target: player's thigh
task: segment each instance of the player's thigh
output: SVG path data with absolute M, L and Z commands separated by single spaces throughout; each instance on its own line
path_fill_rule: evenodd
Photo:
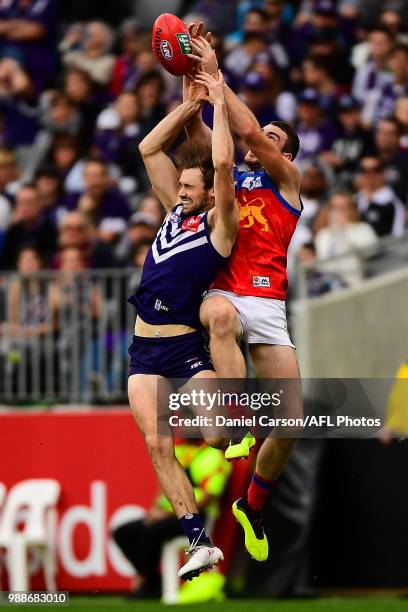
M 162 377 L 156 375 L 136 374 L 129 377 L 128 382 L 128 393 L 131 410 L 138 427 L 144 437 L 150 452 L 157 450 L 165 451 L 173 447 L 170 430 L 168 428 L 168 422 L 162 422 L 161 415 L 167 410 L 168 404 L 167 399 L 171 391 L 170 384 Z
M 282 345 L 252 344 L 249 348 L 251 358 L 258 376 L 261 379 L 262 389 L 273 393 L 277 392 L 280 393 L 280 403 L 278 407 L 273 408 L 274 416 L 277 417 L 296 419 L 301 419 L 303 415 L 303 403 L 300 376 L 295 349 L 289 346 Z M 281 433 L 285 436 L 292 435 L 297 436 L 300 431 L 300 426 L 297 424 Z
M 222 334 L 229 333 L 233 334 L 237 340 L 242 332 L 242 328 L 238 312 L 235 306 L 227 297 L 216 295 L 211 297 L 206 298 L 203 302 L 200 309 L 200 318 L 202 325 L 212 333 L 216 333 L 221 332 Z
M 297 379 L 300 375 L 295 350 L 290 346 L 266 344 L 250 344 L 249 349 L 251 358 L 257 373 L 260 378 L 270 379 L 277 378 L 289 378 Z

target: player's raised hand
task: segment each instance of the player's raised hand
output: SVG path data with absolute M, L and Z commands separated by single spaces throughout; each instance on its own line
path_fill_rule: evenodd
M 189 24 L 187 28 L 191 39 L 194 38 L 198 38 L 202 36 L 203 24 L 204 26 L 203 22 L 199 22 L 197 23 L 193 22 Z M 204 37 L 207 42 L 211 44 L 212 37 L 211 32 L 207 32 Z
M 200 63 L 201 69 L 202 71 L 214 76 L 218 76 L 218 64 L 215 51 L 207 40 L 203 36 L 191 38 L 191 43 L 194 53 L 187 55 L 192 59 Z
M 218 69 L 217 77 L 219 78 L 215 78 L 214 76 L 204 72 L 199 72 L 196 77 L 194 82 L 198 84 L 207 88 L 208 94 L 208 101 L 213 105 L 221 102 L 222 104 L 225 100 L 224 95 L 224 81 L 222 73 Z

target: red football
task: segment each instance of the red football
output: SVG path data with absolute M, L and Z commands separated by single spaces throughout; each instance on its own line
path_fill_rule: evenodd
M 182 20 L 175 15 L 167 13 L 163 13 L 157 18 L 153 26 L 152 35 L 152 50 L 157 59 L 168 72 L 176 76 L 184 75 L 189 72 L 193 64 L 193 60 L 186 55 L 193 52 L 191 47 L 190 36 L 186 27 Z

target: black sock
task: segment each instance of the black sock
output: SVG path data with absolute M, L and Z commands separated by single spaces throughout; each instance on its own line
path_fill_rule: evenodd
M 179 519 L 181 526 L 187 537 L 191 545 L 198 545 L 211 546 L 211 542 L 206 533 L 203 521 L 200 515 L 195 513 L 188 513 Z

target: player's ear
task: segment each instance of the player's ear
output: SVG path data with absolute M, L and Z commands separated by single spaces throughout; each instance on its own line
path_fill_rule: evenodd
M 293 157 L 291 153 L 284 152 L 282 153 L 283 157 L 284 157 L 290 161 L 293 161 Z
M 208 191 L 209 198 L 210 197 L 215 197 L 215 194 L 214 187 L 211 187 Z

